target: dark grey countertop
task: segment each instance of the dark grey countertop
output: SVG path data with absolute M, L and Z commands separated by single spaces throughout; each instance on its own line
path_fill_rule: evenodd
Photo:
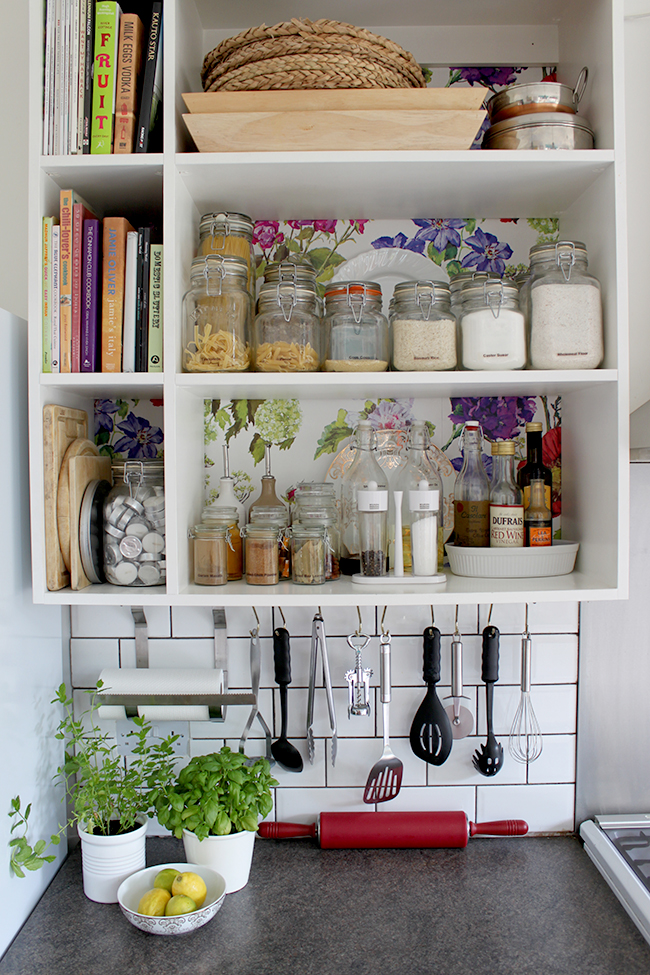
M 310 841 L 257 840 L 250 880 L 243 890 L 227 896 L 221 911 L 206 926 L 184 938 L 147 935 L 128 924 L 117 905 L 97 905 L 83 896 L 79 849 L 72 852 L 0 963 L 0 975 L 179 975 L 441 975 L 649 975 L 650 949 L 593 865 L 575 836 L 519 839 L 474 838 L 465 849 L 391 850 L 321 850 Z M 147 849 L 148 864 L 185 860 L 181 841 L 150 837 Z

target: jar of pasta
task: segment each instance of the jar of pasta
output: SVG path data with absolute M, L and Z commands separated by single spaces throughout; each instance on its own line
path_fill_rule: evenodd
M 326 336 L 325 371 L 336 372 L 376 372 L 388 370 L 390 360 L 389 331 L 387 319 L 382 313 L 382 294 L 380 285 L 374 282 L 350 281 L 329 286 L 325 293 L 325 332 Z
M 265 282 L 261 287 L 258 302 L 258 313 L 255 320 L 254 360 L 256 370 L 262 372 L 308 372 L 319 371 L 321 364 L 321 323 L 319 313 L 319 299 L 314 285 L 289 281 L 276 282 Z
M 250 330 L 253 312 L 253 301 L 247 285 L 248 265 L 241 257 L 209 255 L 193 259 L 191 267 L 191 285 L 183 299 L 182 319 L 183 323 L 183 371 L 196 373 L 239 372 L 247 370 L 251 364 Z
M 449 286 L 444 283 L 429 281 L 408 281 L 397 284 L 394 289 L 390 310 L 393 346 L 393 368 L 400 371 L 427 371 L 450 370 L 456 368 L 456 319 L 451 311 Z
M 230 212 L 205 213 L 201 218 L 199 226 L 199 239 L 198 256 L 214 255 L 239 257 L 246 261 L 248 270 L 248 289 L 254 296 L 255 263 L 252 240 L 254 227 L 252 219 L 245 214 Z

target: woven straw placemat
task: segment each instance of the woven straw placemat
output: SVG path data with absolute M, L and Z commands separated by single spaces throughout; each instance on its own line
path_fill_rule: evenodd
M 204 58 L 201 75 L 204 91 L 346 88 L 419 88 L 427 87 L 422 70 L 411 54 L 390 40 L 365 29 L 330 20 L 311 21 L 295 19 L 269 27 L 263 25 L 250 29 L 223 41 Z

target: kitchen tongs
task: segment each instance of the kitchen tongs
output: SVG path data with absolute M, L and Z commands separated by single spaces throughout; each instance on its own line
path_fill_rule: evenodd
M 323 681 L 326 691 L 331 733 L 331 765 L 335 765 L 337 746 L 337 728 L 326 639 L 324 621 L 319 609 L 313 618 L 311 638 L 310 669 L 307 710 L 307 726 L 306 730 L 309 760 L 313 765 L 315 750 L 313 728 L 317 662 L 318 652 L 320 647 Z

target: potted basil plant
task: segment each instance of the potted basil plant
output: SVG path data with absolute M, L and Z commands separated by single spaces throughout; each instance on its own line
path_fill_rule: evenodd
M 31 847 L 27 836 L 31 803 L 23 809 L 19 795 L 13 798 L 9 815 L 13 818 L 10 863 L 15 876 L 25 877 L 25 870 L 34 871 L 56 858 L 46 852 L 49 845 L 59 845 L 61 836 L 71 827 L 76 827 L 81 840 L 84 892 L 89 899 L 103 903 L 117 902 L 117 889 L 124 878 L 145 866 L 145 847 L 147 818 L 153 815 L 154 803 L 175 778 L 173 742 L 179 737 L 173 734 L 162 739 L 152 737 L 150 722 L 140 717 L 133 718 L 133 729 L 127 735 L 129 750 L 128 760 L 118 752 L 116 739 L 100 729 L 96 715 L 101 704 L 98 693 L 103 685 L 100 681 L 96 688 L 89 691 L 90 701 L 88 708 L 75 717 L 73 703 L 65 684 L 61 684 L 52 703 L 62 706 L 63 714 L 55 737 L 65 742 L 64 762 L 57 770 L 55 780 L 64 784 L 68 817 L 48 841 L 40 839 Z
M 187 862 L 211 866 L 226 879 L 226 892 L 231 893 L 245 886 L 249 877 L 259 819 L 267 816 L 273 807 L 272 788 L 279 783 L 271 776 L 269 763 L 264 757 L 253 761 L 225 746 L 218 752 L 195 757 L 180 771 L 176 783 L 159 795 L 154 804 L 159 823 L 183 840 Z

